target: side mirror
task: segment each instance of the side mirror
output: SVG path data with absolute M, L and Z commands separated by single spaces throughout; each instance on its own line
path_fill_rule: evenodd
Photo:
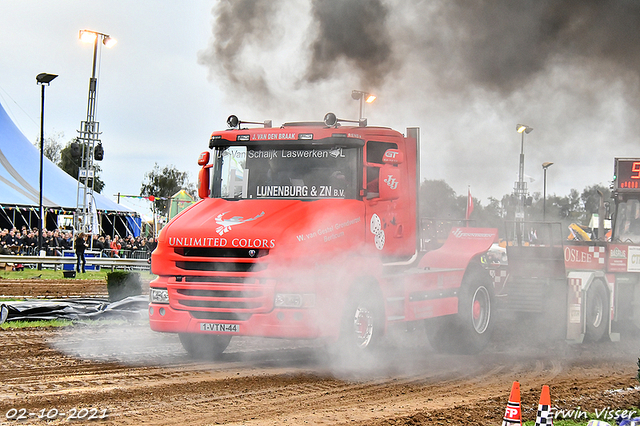
M 210 170 L 213 165 L 204 165 L 201 169 L 198 176 L 198 194 L 199 198 L 204 199 L 208 198 L 210 194 Z
M 198 159 L 198 165 L 203 166 L 207 165 L 209 162 L 210 157 L 210 153 L 209 151 L 205 151 L 201 153 Z

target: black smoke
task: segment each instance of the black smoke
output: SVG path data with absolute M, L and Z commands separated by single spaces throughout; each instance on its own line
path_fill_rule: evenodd
M 423 16 L 430 15 L 430 21 L 436 25 L 427 28 L 416 27 L 411 37 L 431 46 L 428 60 L 442 72 L 444 68 L 459 68 L 458 83 L 480 86 L 505 93 L 511 93 L 545 71 L 553 64 L 561 64 L 569 60 L 582 62 L 584 67 L 599 67 L 598 73 L 608 71 L 619 74 L 629 71 L 638 74 L 640 62 L 640 2 L 628 0 L 517 0 L 467 1 L 455 0 L 441 2 L 435 12 L 423 7 L 419 14 Z M 438 18 L 437 22 L 432 21 L 435 14 Z
M 362 87 L 373 88 L 380 87 L 394 63 L 392 56 L 392 43 L 387 30 L 388 9 L 381 1 L 356 1 L 312 0 L 312 12 L 317 34 L 310 47 L 312 54 L 306 77 L 306 81 L 313 82 L 323 79 L 335 78 L 334 69 L 335 64 L 342 60 L 346 61 L 360 74 Z
M 240 88 L 247 93 L 252 93 L 257 96 L 269 97 L 269 85 L 259 67 L 246 67 L 242 60 L 241 53 L 250 46 L 257 46 L 265 48 L 272 48 L 276 46 L 263 46 L 264 42 L 269 39 L 272 28 L 269 24 L 270 19 L 277 11 L 279 1 L 258 0 L 223 0 L 212 11 L 215 18 L 212 30 L 213 35 L 212 42 L 205 50 L 199 53 L 198 61 L 210 68 L 210 77 L 216 79 L 221 76 L 229 82 L 234 89 Z
M 615 73 L 631 72 L 637 74 L 640 64 L 640 2 L 633 0 L 454 0 L 411 2 L 372 0 L 311 0 L 307 5 L 311 19 L 308 27 L 299 29 L 307 34 L 305 40 L 293 54 L 308 58 L 306 68 L 293 86 L 299 89 L 324 80 L 341 78 L 337 65 L 344 62 L 350 72 L 357 75 L 363 88 L 380 89 L 394 72 L 405 67 L 407 57 L 419 57 L 425 69 L 404 70 L 409 73 L 430 72 L 447 88 L 477 86 L 505 94 L 511 93 L 553 65 L 569 60 L 585 60 L 585 67 L 598 67 L 598 73 L 609 71 Z M 213 34 L 210 45 L 200 53 L 199 61 L 209 67 L 212 79 L 230 82 L 232 89 L 256 95 L 270 95 L 277 82 L 269 79 L 265 71 L 271 64 L 252 63 L 250 51 L 278 51 L 284 33 L 275 29 L 274 21 L 294 26 L 302 23 L 285 19 L 290 3 L 271 0 L 220 1 L 212 12 L 214 17 Z

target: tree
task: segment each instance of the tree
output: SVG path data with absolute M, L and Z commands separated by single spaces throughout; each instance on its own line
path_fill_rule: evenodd
M 585 188 L 581 195 L 581 199 L 584 210 L 585 216 L 584 220 L 589 221 L 592 214 L 598 214 L 600 203 L 601 193 L 603 203 L 610 202 L 611 196 L 611 192 L 608 187 L 601 185 L 593 185 Z
M 168 214 L 168 210 L 169 204 L 168 199 L 177 192 L 183 189 L 192 194 L 195 192 L 195 186 L 188 181 L 188 173 L 178 171 L 174 165 L 166 166 L 161 170 L 157 163 L 155 163 L 153 170 L 145 174 L 139 195 L 146 197 L 152 196 L 155 197 L 154 204 L 155 209 L 162 214 Z
M 462 205 L 462 207 L 455 192 L 444 180 L 425 180 L 421 183 L 419 192 L 420 202 L 420 216 L 438 219 L 442 219 L 455 220 L 464 219 L 466 203 L 466 196 Z
M 44 156 L 54 163 L 58 165 L 60 161 L 62 146 L 59 141 L 64 137 L 64 132 L 59 132 L 45 138 L 45 143 L 43 152 Z M 38 138 L 34 144 L 39 150 L 40 148 L 40 139 Z
M 64 136 L 64 132 L 58 132 L 51 136 L 45 138 L 45 143 L 43 152 L 44 156 L 72 177 L 77 180 L 82 159 L 82 157 L 73 157 L 71 154 L 71 145 L 75 140 L 68 141 L 63 149 L 60 141 Z M 95 182 L 93 186 L 95 192 L 101 193 L 105 185 L 99 176 L 101 169 L 99 165 L 94 162 L 94 168 Z M 34 144 L 40 150 L 40 143 L 39 138 Z M 89 186 L 91 186 L 93 179 L 89 179 Z
M 78 180 L 79 171 L 82 161 L 82 146 L 81 144 L 80 156 L 74 157 L 72 154 L 72 144 L 76 140 L 70 140 L 60 152 L 60 159 L 58 166 L 68 174 L 75 179 Z M 88 185 L 90 186 L 93 184 L 94 192 L 101 193 L 105 185 L 103 181 L 101 180 L 99 175 L 101 171 L 100 166 L 94 162 L 94 170 L 95 182 L 92 183 L 93 179 L 89 179 Z

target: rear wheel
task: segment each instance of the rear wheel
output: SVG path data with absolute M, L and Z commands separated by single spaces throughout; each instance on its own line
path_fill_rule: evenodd
M 439 352 L 463 354 L 472 354 L 480 352 L 487 346 L 493 332 L 493 320 L 492 316 L 493 302 L 493 292 L 490 277 L 485 270 L 479 267 L 472 267 L 466 273 L 461 286 L 458 302 L 458 314 L 435 319 L 427 323 L 427 331 L 429 340 L 433 348 Z
M 602 281 L 594 281 L 587 291 L 586 298 L 586 332 L 585 339 L 589 341 L 595 342 L 603 340 L 608 328 L 609 308 L 609 303 L 608 294 L 605 285 Z
M 220 358 L 222 354 L 229 344 L 231 340 L 231 335 L 213 335 L 193 333 L 180 333 L 179 335 L 180 341 L 183 347 L 192 358 L 199 359 L 215 360 Z

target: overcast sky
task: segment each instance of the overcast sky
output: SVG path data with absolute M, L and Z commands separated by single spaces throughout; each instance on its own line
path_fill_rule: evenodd
M 488 196 L 499 198 L 512 191 L 518 172 L 521 137 L 514 128 L 521 122 L 535 129 L 525 137 L 525 174 L 531 177 L 529 192 L 543 192 L 542 162 L 549 162 L 547 193 L 561 195 L 596 184 L 610 184 L 614 157 L 640 156 L 639 132 L 640 6 L 636 1 L 532 0 L 465 1 L 461 0 L 389 1 L 285 0 L 187 1 L 57 1 L 0 1 L 0 23 L 3 39 L 0 49 L 0 102 L 32 143 L 39 136 L 40 92 L 34 77 L 42 71 L 60 75 L 46 90 L 45 136 L 64 132 L 63 143 L 75 137 L 81 121 L 86 120 L 88 83 L 91 72 L 92 46 L 78 41 L 79 29 L 89 29 L 112 35 L 119 42 L 113 49 L 100 49 L 97 118 L 105 151 L 101 177 L 107 183 L 103 193 L 115 200 L 115 193 L 138 195 L 145 174 L 155 166 L 173 165 L 197 181 L 197 155 L 207 148 L 210 132 L 224 128 L 227 115 L 234 114 L 247 121 L 273 120 L 275 125 L 294 120 L 320 120 L 329 110 L 342 118 L 357 118 L 359 103 L 351 99 L 352 89 L 371 91 L 379 98 L 364 111 L 371 125 L 390 126 L 403 132 L 407 126 L 422 128 L 422 179 L 444 179 L 461 196 L 468 190 L 486 206 Z

